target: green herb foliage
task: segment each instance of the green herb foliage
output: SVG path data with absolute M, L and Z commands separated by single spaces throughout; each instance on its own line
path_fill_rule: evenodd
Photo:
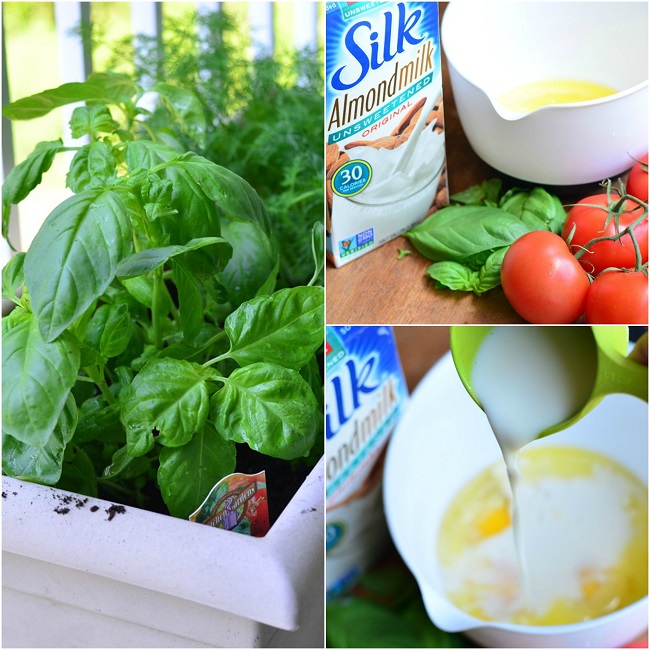
M 442 631 L 431 622 L 427 614 L 415 579 L 402 564 L 390 563 L 376 567 L 364 576 L 353 594 L 328 601 L 326 621 L 328 647 L 347 648 L 455 648 L 468 646 L 468 641 L 460 635 Z
M 533 230 L 547 230 L 560 234 L 566 217 L 566 213 L 559 199 L 538 187 L 531 190 L 511 189 L 501 196 L 501 180 L 493 179 L 452 196 L 453 204 L 435 213 L 405 234 L 419 253 L 435 263 L 428 268 L 427 273 L 436 283 L 436 288 L 448 288 L 453 290 L 472 291 L 479 295 L 500 285 L 500 271 L 503 258 L 510 245 L 521 236 Z
M 309 284 L 275 289 L 282 258 L 275 226 L 257 192 L 238 174 L 164 138 L 150 114 L 137 105 L 144 90 L 124 74 L 94 74 L 84 83 L 69 84 L 16 101 L 3 110 L 13 120 L 33 119 L 71 102 L 87 102 L 73 113 L 71 124 L 75 136 L 89 136 L 90 143 L 77 147 L 65 182 L 74 194 L 51 211 L 27 252 L 17 254 L 3 271 L 3 293 L 16 307 L 3 321 L 3 473 L 12 476 L 96 495 L 100 486 L 119 497 L 130 494 L 139 502 L 143 486 L 156 482 L 171 514 L 185 518 L 198 507 L 217 480 L 235 470 L 237 442 L 264 454 L 287 460 L 318 456 L 311 448 L 322 439 L 322 384 L 316 359 L 323 342 L 322 237 L 322 228 L 309 228 Z M 10 209 L 33 191 L 63 145 L 60 141 L 43 143 L 10 173 L 3 188 L 3 230 L 8 233 Z M 199 143 L 206 136 L 204 108 L 192 92 L 169 84 L 157 84 L 156 89 L 176 131 Z
M 142 35 L 119 42 L 103 41 L 114 53 L 112 66 L 119 66 L 125 60 L 134 60 L 135 77 L 146 89 L 158 91 L 164 100 L 153 113 L 150 123 L 156 127 L 158 142 L 189 148 L 247 179 L 265 202 L 273 228 L 272 235 L 280 251 L 279 268 L 281 286 L 305 285 L 312 277 L 311 234 L 313 224 L 322 222 L 324 213 L 322 144 L 324 140 L 322 58 L 319 50 L 310 47 L 300 51 L 275 52 L 273 56 L 259 56 L 253 60 L 249 59 L 250 43 L 238 33 L 232 15 L 226 10 L 205 15 L 189 15 L 184 19 L 164 22 L 163 48 L 157 39 Z M 241 300 L 236 283 L 228 283 L 230 299 Z M 176 97 L 179 88 L 190 91 L 194 102 Z M 264 248 L 268 244 L 261 240 L 257 246 Z

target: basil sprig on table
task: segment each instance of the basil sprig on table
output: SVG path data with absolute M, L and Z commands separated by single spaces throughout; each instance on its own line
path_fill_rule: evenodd
M 538 187 L 531 190 L 510 189 L 500 199 L 501 183 L 500 179 L 492 179 L 451 197 L 452 202 L 456 203 L 436 212 L 405 234 L 419 253 L 435 263 L 428 268 L 427 274 L 436 281 L 436 288 L 448 288 L 453 290 L 472 291 L 479 295 L 500 285 L 500 270 L 503 259 L 508 248 L 516 239 L 533 230 L 548 230 L 560 234 L 566 215 L 559 199 Z
M 185 152 L 167 131 L 157 131 L 147 122 L 148 113 L 137 105 L 143 90 L 123 75 L 93 74 L 85 83 L 67 84 L 15 102 L 3 110 L 10 119 L 33 119 L 71 102 L 87 101 L 71 115 L 73 137 L 87 136 L 89 143 L 65 148 L 60 141 L 42 143 L 10 173 L 3 187 L 3 234 L 8 234 L 11 206 L 23 200 L 39 183 L 59 152 L 75 151 L 65 183 L 74 194 L 57 206 L 46 219 L 26 253 L 17 253 L 3 270 L 3 296 L 16 306 L 3 320 L 3 473 L 14 477 L 96 495 L 100 485 L 116 498 L 129 494 L 140 504 L 144 486 L 155 482 L 171 514 L 186 517 L 199 506 L 215 482 L 236 469 L 236 442 L 285 461 L 307 457 L 322 433 L 322 384 L 316 355 L 323 346 L 324 292 L 320 282 L 323 264 L 322 226 L 313 228 L 314 274 L 310 285 L 276 288 L 280 256 L 265 206 L 245 179 L 193 152 Z M 161 83 L 154 88 L 173 120 L 199 140 L 206 127 L 200 106 L 190 92 Z

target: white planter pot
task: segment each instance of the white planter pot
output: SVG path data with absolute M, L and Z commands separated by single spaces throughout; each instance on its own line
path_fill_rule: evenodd
M 322 458 L 265 537 L 255 538 L 131 507 L 109 519 L 112 503 L 3 477 L 3 601 L 3 647 L 324 647 L 324 508 L 323 463 Z

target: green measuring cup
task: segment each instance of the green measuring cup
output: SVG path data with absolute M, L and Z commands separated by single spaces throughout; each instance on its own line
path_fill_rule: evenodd
M 607 395 L 617 393 L 626 393 L 648 401 L 648 368 L 627 358 L 629 339 L 628 326 L 589 326 L 595 342 L 596 372 L 590 396 L 574 415 L 541 431 L 540 438 L 567 428 L 587 414 Z M 471 378 L 472 370 L 477 351 L 492 328 L 491 326 L 452 326 L 450 332 L 450 345 L 453 359 L 461 381 L 474 401 L 483 408 L 473 389 Z

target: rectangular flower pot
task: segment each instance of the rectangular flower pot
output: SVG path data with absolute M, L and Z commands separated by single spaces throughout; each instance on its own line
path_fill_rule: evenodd
M 324 647 L 324 515 L 323 462 L 322 458 L 264 538 L 255 538 L 135 508 L 3 477 L 3 647 Z

